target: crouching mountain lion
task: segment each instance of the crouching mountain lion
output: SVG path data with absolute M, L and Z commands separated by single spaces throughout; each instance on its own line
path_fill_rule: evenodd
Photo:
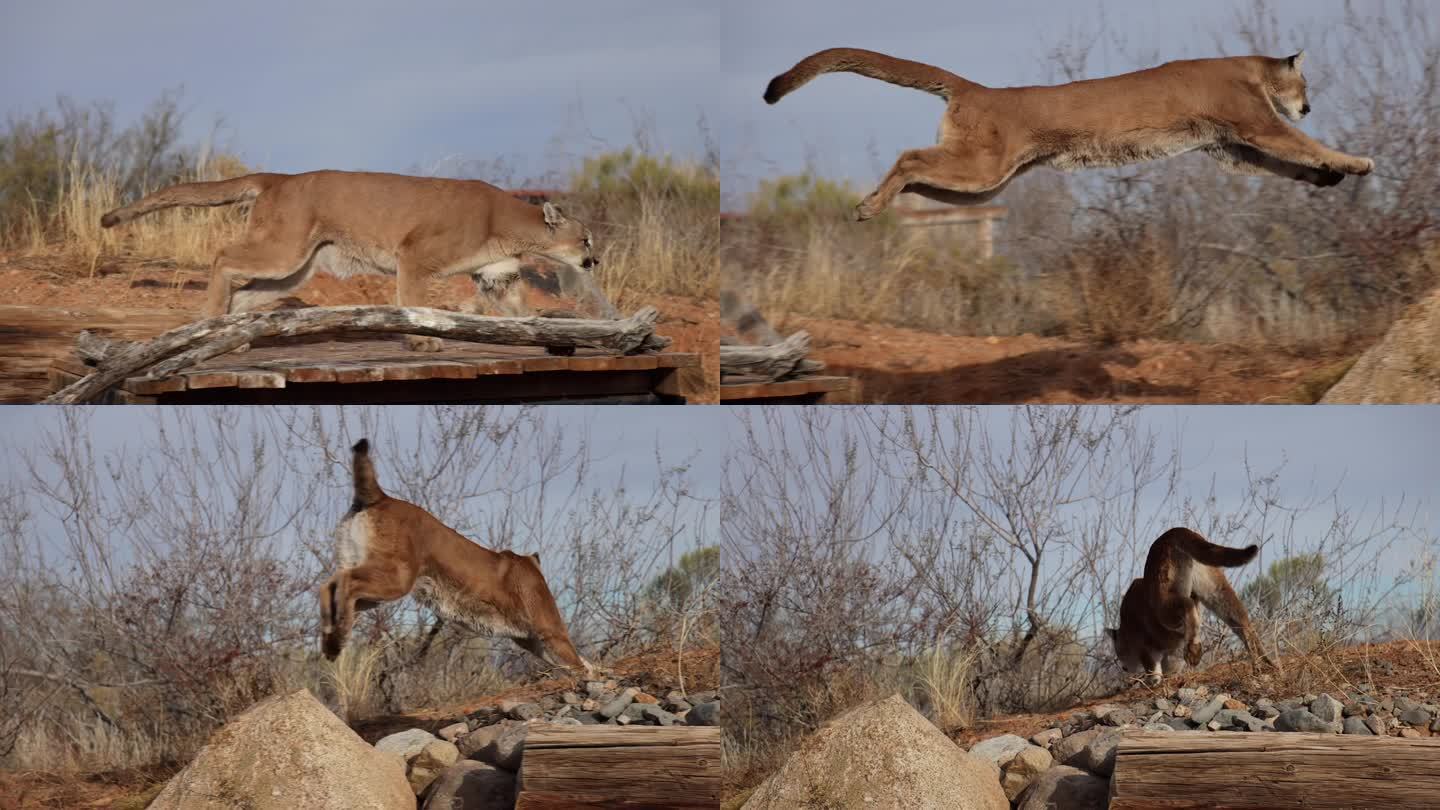
M 763 98 L 770 105 L 822 73 L 850 72 L 934 94 L 948 102 L 935 147 L 904 151 L 879 186 L 856 207 L 856 219 L 867 220 L 884 210 L 901 191 L 914 192 L 941 202 L 961 205 L 982 203 L 998 195 L 1012 179 L 1039 165 L 1065 170 L 1139 163 L 1202 150 L 1233 173 L 1282 176 L 1324 187 L 1338 184 L 1346 174 L 1367 175 L 1375 168 L 1372 160 L 1331 150 L 1289 124 L 1310 113 L 1306 81 L 1302 73 L 1303 52 L 1287 58 L 1256 56 L 1184 60 L 1117 76 L 1051 86 L 988 88 L 931 65 L 852 48 L 834 48 L 813 54 L 770 81 Z
M 519 254 L 532 252 L 585 272 L 597 266 L 590 230 L 549 202 L 537 207 L 483 181 L 417 177 L 379 173 L 318 171 L 293 175 L 261 173 L 215 182 L 186 183 L 164 188 L 132 204 L 106 213 L 100 223 L 106 229 L 158 210 L 179 206 L 219 206 L 254 200 L 243 240 L 221 249 L 213 262 L 204 314 L 211 317 L 253 309 L 297 290 L 317 270 L 341 277 L 359 273 L 395 275 L 399 306 L 424 306 L 427 283 L 433 278 L 469 273 L 476 280 L 478 297 L 499 305 L 520 274 Z M 438 341 L 416 340 L 413 347 L 438 348 Z M 516 298 L 503 302 L 516 315 Z
M 1127 674 L 1147 673 L 1152 683 L 1179 670 L 1177 655 L 1184 649 L 1184 660 L 1191 666 L 1198 665 L 1202 654 L 1197 637 L 1201 622 L 1200 609 L 1202 605 L 1224 621 L 1243 642 L 1253 664 L 1262 662 L 1275 669 L 1275 663 L 1263 652 L 1245 609 L 1220 567 L 1238 567 L 1251 561 L 1258 554 L 1258 545 L 1239 549 L 1215 545 L 1191 530 L 1179 527 L 1170 529 L 1154 541 L 1147 556 L 1143 578 L 1133 580 L 1121 602 L 1118 628 L 1106 628 L 1120 663 Z
M 378 483 L 366 438 L 352 447 L 354 498 L 351 508 L 335 529 L 340 570 L 320 588 L 322 650 L 329 660 L 337 658 L 353 626 L 355 613 L 402 597 L 413 590 L 416 599 L 444 617 L 480 634 L 505 636 L 546 662 L 593 674 L 592 666 L 576 652 L 540 567 L 538 555 L 522 555 L 509 551 L 492 551 L 465 538 L 416 505 L 387 496 Z

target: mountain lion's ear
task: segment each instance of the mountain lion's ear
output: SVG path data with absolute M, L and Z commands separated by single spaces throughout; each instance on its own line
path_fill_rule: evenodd
M 1300 70 L 1304 60 L 1305 52 L 1303 49 L 1287 59 L 1290 68 L 1297 71 Z
M 549 202 L 545 202 L 542 206 L 544 221 L 550 228 L 555 229 L 565 222 L 565 216 L 559 207 Z

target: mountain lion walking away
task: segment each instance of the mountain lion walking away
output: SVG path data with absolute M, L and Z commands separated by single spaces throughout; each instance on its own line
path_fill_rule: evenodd
M 424 306 L 429 280 L 463 273 L 473 276 L 479 297 L 507 314 L 519 314 L 518 279 L 520 253 L 536 253 L 585 272 L 597 266 L 590 230 L 547 201 L 540 207 L 518 199 L 483 181 L 416 177 L 378 173 L 318 171 L 296 175 L 252 174 L 224 181 L 188 183 L 168 187 L 102 216 L 101 225 L 106 229 L 158 210 L 179 206 L 216 206 L 254 200 L 243 240 L 221 249 L 213 262 L 204 314 L 209 317 L 250 310 L 297 290 L 317 270 L 342 278 L 363 272 L 396 275 L 398 306 Z M 411 348 L 439 349 L 439 339 L 411 336 Z
M 1143 578 L 1133 580 L 1122 600 L 1118 628 L 1106 628 L 1123 669 L 1129 674 L 1147 673 L 1152 683 L 1179 670 L 1177 656 L 1184 648 L 1184 660 L 1193 667 L 1199 664 L 1201 653 L 1197 637 L 1201 622 L 1201 604 L 1224 621 L 1243 642 L 1253 663 L 1263 662 L 1275 669 L 1275 663 L 1263 652 L 1245 609 L 1220 567 L 1238 567 L 1251 561 L 1258 554 L 1258 545 L 1239 549 L 1215 545 L 1189 529 L 1174 527 L 1154 541 L 1147 556 Z
M 538 556 L 486 549 L 462 536 L 416 505 L 387 496 L 378 483 L 366 438 L 353 446 L 354 499 L 350 510 L 338 525 L 335 532 L 340 570 L 320 588 L 322 650 L 331 661 L 337 658 L 351 630 L 356 612 L 398 599 L 413 591 L 416 599 L 440 615 L 480 634 L 505 636 L 544 661 L 592 674 L 592 666 L 576 652 L 540 567 Z
M 1130 164 L 1202 150 L 1233 173 L 1281 176 L 1321 186 L 1337 185 L 1346 174 L 1367 175 L 1375 168 L 1372 160 L 1331 150 L 1289 124 L 1310 113 L 1306 81 L 1302 74 L 1303 52 L 1287 58 L 1256 56 L 1185 60 L 1122 75 L 1055 86 L 988 88 L 933 66 L 860 49 L 836 48 L 812 54 L 770 82 L 763 97 L 770 105 L 817 76 L 828 72 L 850 72 L 935 94 L 948 102 L 935 147 L 905 151 L 877 188 L 856 207 L 856 219 L 865 220 L 879 214 L 904 190 L 942 202 L 962 205 L 983 203 L 1000 193 L 1012 179 L 1039 165 L 1065 170 Z

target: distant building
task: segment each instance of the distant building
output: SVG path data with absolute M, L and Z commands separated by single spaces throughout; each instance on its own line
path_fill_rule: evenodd
M 910 232 L 912 238 L 932 242 L 962 241 L 973 244 L 978 258 L 988 259 L 993 258 L 996 224 L 1005 222 L 1009 210 L 1002 206 L 956 206 L 937 202 L 913 193 L 905 193 L 896 198 L 893 208 L 898 222 Z

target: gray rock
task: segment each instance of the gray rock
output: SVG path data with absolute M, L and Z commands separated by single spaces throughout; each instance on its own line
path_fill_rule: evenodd
M 633 703 L 627 706 L 620 716 L 627 718 L 633 723 L 644 719 L 643 710 L 647 704 Z
M 1186 687 L 1177 690 L 1176 698 L 1183 704 L 1189 704 L 1198 700 L 1199 696 L 1196 689 Z
M 1035 745 L 1044 748 L 1048 750 L 1053 743 L 1062 738 L 1063 734 L 1060 728 L 1052 728 L 1040 732 L 1031 737 L 1031 742 Z
M 437 734 L 442 739 L 446 741 L 453 742 L 459 737 L 467 733 L 469 729 L 468 725 L 463 722 L 458 722 L 444 727 L 438 730 Z
M 1110 726 L 1122 726 L 1134 722 L 1137 718 L 1135 712 L 1128 708 L 1124 707 L 1115 707 L 1100 717 L 1103 724 Z
M 1029 743 L 1023 738 L 1013 734 L 1007 734 L 981 741 L 972 747 L 969 752 L 971 756 L 994 764 L 1002 769 L 1017 754 L 1029 747 Z
M 1171 717 L 1163 720 L 1166 725 L 1176 731 L 1188 731 L 1191 727 L 1187 719 L 1176 717 Z
M 1341 720 L 1343 707 L 1341 703 L 1327 694 L 1322 694 L 1310 703 L 1310 712 L 1321 720 L 1327 723 L 1334 723 Z
M 643 718 L 660 726 L 668 726 L 673 725 L 676 719 L 675 715 L 661 708 L 657 705 L 649 704 L 641 704 L 640 714 Z
M 1343 722 L 1343 734 L 1371 735 L 1375 734 L 1372 730 L 1363 719 L 1358 716 L 1351 716 L 1345 718 Z
M 1255 732 L 1262 731 L 1266 723 L 1243 710 L 1224 709 L 1216 713 L 1213 722 L 1218 722 L 1221 729 L 1234 729 Z
M 1422 708 L 1420 703 L 1406 696 L 1397 696 L 1393 698 L 1393 709 L 1397 715 L 1413 709 Z
M 1101 729 L 1091 729 L 1069 735 L 1053 743 L 1050 749 L 1055 761 L 1060 764 L 1083 768 L 1087 766 L 1084 754 L 1086 747 L 1101 733 Z
M 1089 771 L 1099 776 L 1108 777 L 1113 773 L 1116 756 L 1116 749 L 1124 734 L 1122 730 L 1114 729 L 1103 731 L 1090 742 L 1082 752 L 1085 763 L 1084 767 Z
M 677 714 L 686 712 L 693 708 L 691 704 L 683 699 L 679 700 L 672 700 L 668 699 L 662 704 L 663 708 L 670 712 Z
M 376 750 L 387 753 L 399 754 L 407 763 L 418 755 L 429 744 L 438 740 L 436 736 L 422 729 L 410 729 L 388 735 L 375 743 Z
M 574 717 L 564 717 L 552 721 L 552 725 L 564 725 L 577 726 L 582 725 L 582 722 Z
M 1377 714 L 1371 714 L 1364 719 L 1365 726 L 1374 734 L 1378 736 L 1386 736 L 1386 724 L 1384 718 Z
M 437 739 L 423 748 L 421 752 L 410 761 L 407 777 L 415 796 L 422 796 L 444 771 L 458 762 L 461 758 L 457 746 L 449 742 Z
M 515 799 L 515 776 L 511 773 L 478 761 L 463 760 L 445 769 L 435 781 L 423 806 L 423 810 L 502 810 L 508 810 L 513 807 Z
M 1344 703 L 1342 710 L 1343 716 L 1348 717 L 1357 716 L 1362 717 L 1367 713 L 1366 708 L 1363 702 L 1352 702 Z
M 695 705 L 685 716 L 686 725 L 699 726 L 718 726 L 720 701 L 712 701 Z
M 593 699 L 598 699 L 607 694 L 608 690 L 604 682 L 594 681 L 586 682 L 586 691 L 588 696 Z
M 1424 727 L 1428 727 L 1432 719 L 1430 712 L 1420 706 L 1416 706 L 1405 710 L 1399 714 L 1399 718 L 1402 722 L 1418 728 Z
M 1168 733 L 1176 730 L 1171 726 L 1162 722 L 1153 722 L 1146 724 L 1142 727 L 1144 731 L 1155 732 L 1164 732 Z
M 639 690 L 633 687 L 628 687 L 615 698 L 599 709 L 598 714 L 606 719 L 612 719 L 622 714 L 633 701 L 635 695 Z
M 572 691 L 567 691 L 563 693 L 561 698 L 564 703 L 568 705 L 577 706 L 583 703 L 583 699 L 579 694 Z
M 479 729 L 460 739 L 459 744 L 460 753 L 467 758 L 478 760 L 506 770 L 515 771 L 520 766 L 524 743 L 529 728 L 527 724 L 516 721 L 506 721 Z
M 542 717 L 544 713 L 544 709 L 539 705 L 535 703 L 520 703 L 509 710 L 509 716 L 513 719 L 523 721 L 530 720 Z
M 1104 810 L 1108 805 L 1109 782 L 1077 768 L 1062 765 L 1049 768 L 1032 782 L 1018 798 L 1017 810 Z
M 1175 704 L 1171 701 L 1163 697 L 1155 700 L 1154 705 L 1157 710 L 1169 714 L 1173 709 Z
M 1308 710 L 1297 708 L 1282 712 L 1275 720 L 1275 727 L 1277 731 L 1288 732 L 1331 732 L 1339 729 L 1328 722 L 1323 721 Z
M 1007 764 L 1003 767 L 1001 781 L 1006 797 L 1013 802 L 1034 779 L 1050 768 L 1053 763 L 1053 756 L 1046 749 L 1030 744 L 1024 750 L 1013 756 Z
M 1191 718 L 1193 722 L 1200 725 L 1204 725 L 1214 718 L 1215 714 L 1224 708 L 1225 701 L 1228 700 L 1228 696 L 1223 694 L 1219 694 L 1210 699 L 1204 706 L 1195 709 Z

